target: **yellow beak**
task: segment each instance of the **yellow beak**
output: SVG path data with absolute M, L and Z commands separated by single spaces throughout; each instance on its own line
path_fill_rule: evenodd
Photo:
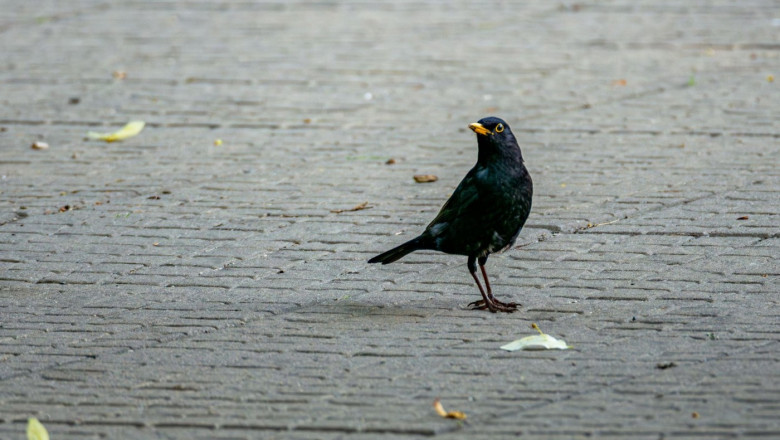
M 479 123 L 473 123 L 468 126 L 471 130 L 480 135 L 487 135 L 492 134 L 492 132 Z

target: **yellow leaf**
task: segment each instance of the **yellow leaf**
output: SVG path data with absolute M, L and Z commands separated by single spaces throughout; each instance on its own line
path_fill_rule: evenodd
M 49 435 L 47 431 L 43 425 L 39 422 L 37 418 L 31 418 L 28 420 L 27 435 L 27 440 L 49 440 Z
M 103 133 L 91 132 L 87 133 L 87 137 L 91 139 L 97 139 L 109 142 L 119 141 L 138 135 L 143 129 L 146 123 L 142 121 L 131 121 L 118 131 L 111 133 Z
M 433 404 L 434 408 L 438 415 L 444 418 L 450 418 L 460 420 L 465 420 L 467 417 L 465 413 L 458 411 L 448 411 L 450 412 L 445 411 L 439 399 L 435 399 Z

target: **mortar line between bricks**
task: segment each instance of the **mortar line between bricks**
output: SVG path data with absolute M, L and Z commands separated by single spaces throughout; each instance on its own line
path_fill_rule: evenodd
M 669 91 L 684 90 L 691 87 L 677 76 L 658 77 L 655 82 L 670 84 L 670 86 L 661 86 L 640 90 L 611 98 L 575 105 L 566 106 L 550 112 L 540 112 L 519 118 L 520 121 L 559 116 L 569 113 L 622 102 L 657 95 L 662 95 Z M 666 134 L 696 136 L 707 136 L 714 137 L 726 134 L 737 135 L 733 133 L 694 131 L 651 131 L 639 130 L 638 133 L 659 135 Z M 625 130 L 631 134 L 632 130 L 575 129 L 562 129 L 562 132 L 581 132 L 593 134 L 602 133 L 609 133 L 622 134 Z M 544 131 L 555 132 L 551 130 L 530 129 L 524 131 L 532 132 Z M 750 67 L 735 69 L 737 71 L 752 71 Z M 705 70 L 697 73 L 719 73 L 714 70 Z M 780 137 L 780 133 L 771 133 L 766 137 Z M 523 131 L 523 127 L 513 128 L 514 131 Z
M 576 128 L 553 127 L 535 127 L 523 126 L 519 125 L 513 129 L 514 132 L 535 133 L 576 133 L 616 135 L 638 135 L 702 137 L 735 137 L 780 138 L 780 132 L 759 132 L 686 130 L 688 131 L 672 130 L 627 129 Z M 285 130 L 284 126 L 277 124 L 250 124 L 242 123 L 238 124 L 207 121 L 203 122 L 177 122 L 159 123 L 150 120 L 146 125 L 155 128 L 202 128 L 211 130 L 224 129 L 247 130 Z M 121 125 L 124 121 L 84 121 L 74 120 L 70 121 L 5 119 L 0 120 L 0 124 L 11 126 L 43 125 L 48 126 L 83 126 L 88 127 Z M 525 121 L 556 116 L 584 109 L 582 105 L 565 108 L 551 113 L 539 113 L 519 118 L 518 121 Z M 614 100 L 590 104 L 587 108 L 619 102 L 649 95 L 654 93 L 646 93 Z M 315 126 L 306 126 L 306 130 L 322 130 L 328 128 Z M 661 94 L 668 90 L 661 87 L 656 94 Z
M 754 183 L 748 182 L 749 183 L 735 184 L 728 188 L 717 192 L 710 192 L 698 197 L 681 200 L 675 203 L 663 204 L 657 207 L 652 207 L 645 209 L 640 209 L 619 219 L 614 223 L 618 223 L 622 220 L 638 219 L 647 214 L 661 212 L 668 209 L 686 205 L 700 201 L 715 198 L 722 194 L 740 190 L 752 185 Z M 573 221 L 569 228 L 561 228 L 560 233 L 586 234 L 602 225 L 598 223 L 592 227 L 575 227 Z M 701 235 L 679 234 L 670 233 L 666 234 L 660 233 L 652 234 L 645 231 L 644 235 L 673 235 L 696 236 L 703 236 L 708 234 L 701 233 Z M 760 234 L 758 235 L 747 235 L 763 238 L 768 234 Z M 624 232 L 621 234 L 630 235 Z M 633 234 L 637 236 L 643 234 Z

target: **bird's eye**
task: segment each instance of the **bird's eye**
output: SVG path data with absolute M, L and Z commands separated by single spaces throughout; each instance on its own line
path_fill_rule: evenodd
M 504 131 L 504 127 L 503 124 L 499 123 L 495 128 L 495 131 L 498 133 L 500 133 Z

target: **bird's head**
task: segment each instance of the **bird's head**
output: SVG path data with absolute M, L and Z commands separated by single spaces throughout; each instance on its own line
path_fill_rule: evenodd
M 515 138 L 506 122 L 499 118 L 495 117 L 486 117 L 475 123 L 470 124 L 469 128 L 477 134 L 478 142 L 480 149 L 480 155 L 486 157 L 496 152 L 521 154 Z
M 475 123 L 470 124 L 469 128 L 479 135 L 482 136 L 497 136 L 501 137 L 507 135 L 511 135 L 511 131 L 505 121 L 496 117 L 486 117 Z

